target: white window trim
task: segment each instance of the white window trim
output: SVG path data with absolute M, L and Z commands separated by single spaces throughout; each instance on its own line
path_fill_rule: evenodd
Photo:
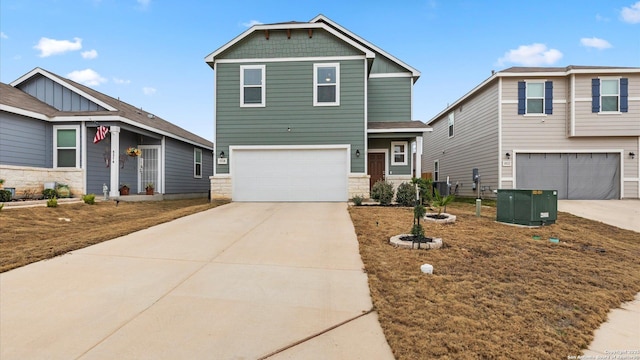
M 194 178 L 202 178 L 202 171 L 203 173 L 202 165 L 203 167 L 202 149 L 196 148 L 194 148 L 194 168 L 193 166 L 194 171 L 193 176 L 194 174 Z M 196 170 L 197 168 L 196 164 L 200 164 L 200 174 L 198 175 Z M 197 161 L 197 155 L 198 151 L 200 154 L 200 162 Z
M 406 141 L 392 141 L 391 144 L 391 166 L 407 165 L 408 163 L 408 158 L 409 154 L 408 147 L 408 142 Z M 395 156 L 396 154 L 394 150 L 396 145 L 400 145 L 404 146 L 404 152 L 402 153 L 404 156 L 404 161 L 402 162 L 396 162 L 395 160 Z
M 525 115 L 531 115 L 538 116 L 545 115 L 545 84 L 546 80 L 526 80 L 525 83 Z M 531 99 L 542 99 L 542 105 L 541 112 L 537 113 L 529 113 L 528 100 Z M 542 84 L 542 97 L 528 97 L 528 88 L 529 84 Z
M 439 181 L 439 177 L 440 169 L 439 159 L 435 159 L 437 160 L 434 160 L 434 165 L 433 170 L 434 168 L 433 175 L 433 181 Z
M 617 114 L 621 113 L 620 110 L 621 91 L 620 86 L 620 77 L 600 77 L 600 94 L 599 98 L 600 104 L 600 109 L 599 113 L 610 114 Z M 603 110 L 603 105 L 602 100 L 603 96 L 609 96 L 611 97 L 615 95 L 607 94 L 603 94 L 603 89 L 602 82 L 609 80 L 616 80 L 618 85 L 617 94 L 618 101 L 617 102 L 617 110 L 609 110 L 607 111 Z
M 453 138 L 455 134 L 455 118 L 454 113 L 453 111 L 449 113 L 448 118 L 448 125 L 447 130 L 448 138 Z M 448 131 L 452 128 L 453 128 L 453 132 Z
M 266 65 L 240 65 L 240 107 L 266 107 Z M 261 71 L 261 103 L 251 104 L 244 104 L 244 87 L 259 87 L 255 85 L 244 86 L 244 69 L 260 69 Z
M 313 66 L 313 106 L 340 106 L 340 63 L 315 63 Z M 336 84 L 335 82 L 336 90 L 336 102 L 317 102 L 317 90 L 319 85 L 322 85 L 318 83 L 317 72 L 318 67 L 336 67 Z
M 58 169 L 58 156 L 57 152 L 58 148 L 57 143 L 57 130 L 67 130 L 71 129 L 75 130 L 76 136 L 76 145 L 75 150 L 76 158 L 75 162 L 76 164 L 75 168 L 80 168 L 80 125 L 53 125 L 53 167 Z M 66 149 L 72 149 L 70 148 L 63 148 Z

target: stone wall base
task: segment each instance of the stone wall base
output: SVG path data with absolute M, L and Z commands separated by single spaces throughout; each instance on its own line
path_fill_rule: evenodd
M 85 189 L 83 185 L 84 173 L 84 169 L 70 168 L 55 168 L 57 169 L 6 165 L 0 165 L 0 179 L 5 179 L 4 188 L 15 188 L 15 198 L 21 198 L 33 196 L 40 197 L 44 188 L 44 182 L 54 182 L 61 183 L 69 186 L 72 196 L 77 197 L 84 194 Z
M 232 186 L 231 177 L 228 175 L 219 175 L 210 177 L 210 200 L 232 199 Z
M 366 199 L 370 198 L 370 190 L 369 186 L 370 180 L 370 175 L 362 174 L 350 174 L 348 181 L 348 198 L 351 199 L 356 196 L 360 196 Z

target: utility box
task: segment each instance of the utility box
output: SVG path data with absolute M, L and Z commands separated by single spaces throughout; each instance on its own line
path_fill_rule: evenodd
M 534 190 L 512 189 L 497 189 L 497 222 L 511 223 L 528 226 L 537 226 L 553 224 L 557 221 L 557 190 Z

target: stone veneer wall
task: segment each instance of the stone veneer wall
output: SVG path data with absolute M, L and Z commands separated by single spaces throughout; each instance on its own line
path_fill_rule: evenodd
M 77 197 L 83 194 L 85 190 L 83 184 L 84 170 L 75 168 L 46 168 L 30 167 L 7 165 L 0 165 L 0 178 L 5 180 L 4 185 L 5 188 L 15 188 L 15 197 L 22 197 L 25 191 L 33 191 L 36 196 L 41 195 L 44 188 L 44 182 L 55 182 L 68 185 L 73 197 Z
M 350 174 L 348 181 L 348 194 L 349 200 L 356 196 L 361 196 L 366 199 L 370 197 L 370 189 L 369 187 L 370 175 L 362 174 Z
M 210 178 L 211 190 L 210 188 L 211 195 L 211 199 L 230 199 L 232 196 L 232 182 L 230 176 L 214 176 Z M 359 174 L 350 174 L 348 181 L 348 193 L 349 199 L 357 195 L 363 196 L 365 198 L 369 198 L 369 175 Z
M 210 190 L 211 196 L 209 197 L 213 200 L 220 199 L 231 199 L 232 195 L 232 184 L 230 175 L 225 175 L 221 176 L 220 175 L 216 176 L 210 176 Z
M 411 183 L 411 179 L 412 179 L 411 175 L 388 175 L 384 178 L 393 185 L 394 192 L 394 194 L 400 184 L 405 183 Z

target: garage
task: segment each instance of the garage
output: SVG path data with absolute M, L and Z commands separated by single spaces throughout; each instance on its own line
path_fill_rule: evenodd
M 558 190 L 558 199 L 583 200 L 595 200 L 620 199 L 620 153 L 517 153 L 516 158 L 516 188 L 525 189 Z
M 348 196 L 349 150 L 345 145 L 340 147 L 302 148 L 289 147 L 240 148 L 231 148 L 230 165 L 232 181 L 232 195 L 233 201 L 262 202 L 299 202 L 303 201 L 318 202 L 325 202 L 347 201 Z

